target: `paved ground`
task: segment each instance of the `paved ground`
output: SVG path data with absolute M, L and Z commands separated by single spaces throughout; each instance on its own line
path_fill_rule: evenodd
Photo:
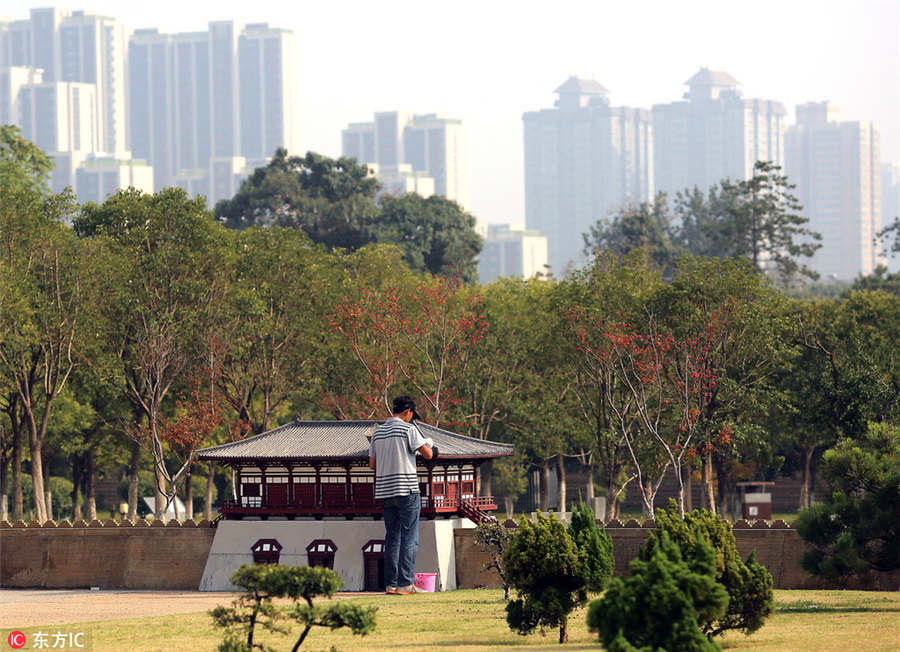
M 13 627 L 20 628 L 49 625 L 196 612 L 210 610 L 216 606 L 229 604 L 235 595 L 229 592 L 147 591 L 106 589 L 97 591 L 85 590 L 50 590 L 0 589 L 0 629 Z M 357 597 L 368 594 L 354 593 L 344 593 L 335 597 Z

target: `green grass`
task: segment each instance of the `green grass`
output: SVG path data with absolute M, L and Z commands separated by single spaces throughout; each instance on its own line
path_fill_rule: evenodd
M 570 642 L 561 648 L 556 642 L 556 632 L 525 637 L 512 633 L 506 625 L 502 592 L 498 590 L 469 590 L 408 596 L 383 596 L 352 598 L 357 604 L 378 606 L 376 631 L 367 637 L 356 637 L 348 632 L 314 628 L 302 650 L 327 650 L 334 646 L 339 650 L 407 651 L 420 650 L 503 650 L 516 645 L 535 650 L 596 650 L 600 647 L 585 625 L 585 610 L 576 611 L 570 621 Z M 776 591 L 777 612 L 760 631 L 749 637 L 734 633 L 721 639 L 724 648 L 730 650 L 804 650 L 848 652 L 854 650 L 900 650 L 900 593 L 847 591 Z M 220 639 L 207 614 L 199 613 L 46 627 L 48 631 L 89 631 L 95 651 L 215 650 Z M 262 633 L 261 641 L 278 650 L 290 650 L 296 638 Z

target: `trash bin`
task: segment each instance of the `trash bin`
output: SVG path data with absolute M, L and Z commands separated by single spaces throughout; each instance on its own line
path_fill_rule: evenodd
M 747 482 L 737 483 L 742 495 L 742 517 L 747 520 L 772 520 L 772 495 L 769 488 L 774 485 L 774 482 L 758 481 L 760 482 Z

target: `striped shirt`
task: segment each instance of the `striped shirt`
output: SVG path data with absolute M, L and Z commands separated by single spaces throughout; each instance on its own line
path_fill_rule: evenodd
M 375 499 L 383 499 L 398 496 L 404 496 L 414 493 L 419 493 L 418 477 L 416 467 L 415 452 L 427 442 L 415 425 L 408 423 L 396 417 L 392 417 L 376 428 L 372 436 L 369 448 L 369 457 L 376 459 Z

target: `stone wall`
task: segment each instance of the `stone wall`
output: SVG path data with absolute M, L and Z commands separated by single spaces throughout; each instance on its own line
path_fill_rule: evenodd
M 200 523 L 171 521 L 165 526 L 160 520 L 150 523 L 140 519 L 136 524 L 94 521 L 90 524 L 79 521 L 72 525 L 67 522 L 55 523 L 0 523 L 0 588 L 82 588 L 89 587 L 173 590 L 194 590 L 198 588 L 215 531 L 206 520 Z
M 735 523 L 733 529 L 738 549 L 743 558 L 755 551 L 757 561 L 766 567 L 772 575 L 774 587 L 778 589 L 839 589 L 900 590 L 900 572 L 882 574 L 870 584 L 861 584 L 854 579 L 838 584 L 830 583 L 806 573 L 799 565 L 800 558 L 807 546 L 796 531 L 783 521 L 776 521 L 770 525 L 764 521 L 749 522 L 741 520 Z M 472 530 L 455 530 L 455 542 L 457 565 L 457 584 L 460 589 L 502 586 L 495 571 L 484 571 L 488 558 L 475 544 Z M 615 562 L 615 573 L 618 577 L 627 575 L 630 562 L 637 554 L 653 527 L 652 520 L 643 525 L 633 519 L 624 525 L 614 520 L 606 528 L 613 542 Z

